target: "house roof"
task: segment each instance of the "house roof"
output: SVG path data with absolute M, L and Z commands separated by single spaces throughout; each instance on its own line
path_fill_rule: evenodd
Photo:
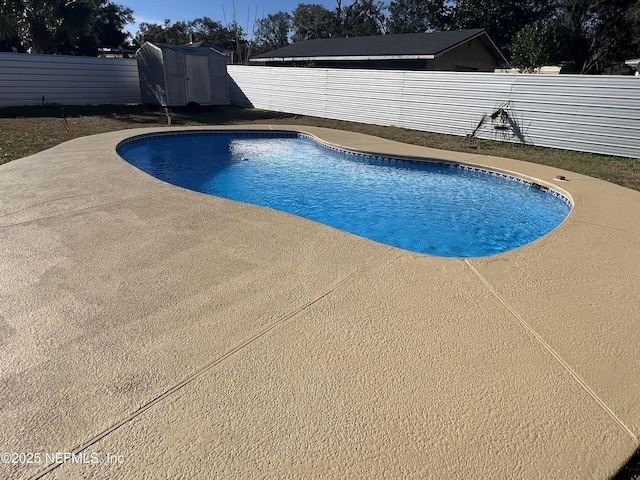
M 282 48 L 253 57 L 249 61 L 262 62 L 321 60 L 412 60 L 433 59 L 460 45 L 479 37 L 502 64 L 508 62 L 483 29 L 468 29 L 470 30 L 447 31 L 427 33 L 392 34 L 384 35 L 308 40 L 295 43 Z

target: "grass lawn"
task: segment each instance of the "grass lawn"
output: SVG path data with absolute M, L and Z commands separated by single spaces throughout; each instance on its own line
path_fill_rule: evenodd
M 253 124 L 285 124 L 317 126 L 358 132 L 407 143 L 454 151 L 471 152 L 510 158 L 548 165 L 606 180 L 640 192 L 640 159 L 623 158 L 493 141 L 478 140 L 475 148 L 470 147 L 468 141 L 462 137 L 424 132 L 394 127 L 388 127 L 236 107 L 213 107 L 199 111 L 181 111 L 172 113 L 172 126 Z M 167 124 L 166 114 L 158 110 L 137 105 L 133 106 L 68 106 L 47 105 L 40 107 L 0 107 L 0 164 L 38 152 L 73 138 L 129 128 L 162 126 Z

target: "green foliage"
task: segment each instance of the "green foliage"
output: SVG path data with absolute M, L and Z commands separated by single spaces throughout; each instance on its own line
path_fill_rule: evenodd
M 257 26 L 255 31 L 254 38 L 256 49 L 253 54 L 258 54 L 284 47 L 289 44 L 289 35 L 292 25 L 292 16 L 284 11 L 269 15 L 257 21 Z
M 3 6 L 0 10 L 0 51 L 11 51 L 14 49 L 24 50 L 21 43 L 18 33 L 18 27 L 14 17 L 11 15 L 5 13 L 3 2 Z
M 517 32 L 525 26 L 544 18 L 549 15 L 553 8 L 553 0 L 478 0 L 392 0 L 389 9 L 390 14 L 387 24 L 388 32 L 396 33 L 422 32 L 436 30 L 452 30 L 478 28 L 484 28 L 500 49 L 504 49 L 511 43 Z
M 134 22 L 133 10 L 127 7 L 113 3 L 107 0 L 97 0 L 97 9 L 94 27 L 94 31 L 100 47 L 108 47 L 115 48 L 127 44 L 129 39 L 129 35 L 123 31 L 126 25 Z
M 448 30 L 451 13 L 451 8 L 446 0 L 433 0 L 429 1 L 419 0 L 396 0 L 390 2 L 389 9 L 390 16 L 387 21 L 387 29 L 388 33 L 417 33 L 426 32 L 434 30 Z
M 556 40 L 561 47 L 557 55 L 557 60 L 568 64 L 567 68 L 577 73 L 599 73 L 612 68 L 639 53 L 640 18 L 634 14 L 640 3 L 636 0 L 559 0 L 557 14 L 552 20 L 557 35 Z
M 231 24 L 230 27 L 225 27 L 219 22 L 205 16 L 186 23 L 187 34 L 191 34 L 194 42 L 206 42 L 226 50 L 235 50 L 237 41 L 244 42 L 244 34 L 241 28 L 236 24 Z
M 16 37 L 18 33 L 17 26 L 14 16 L 12 11 L 8 11 L 6 8 L 5 2 L 3 2 L 2 7 L 2 15 L 0 15 L 0 40 L 4 41 Z
M 4 0 L 0 5 L 0 41 L 4 41 L 6 46 L 14 46 L 19 49 L 29 49 L 34 53 L 43 53 L 97 55 L 99 46 L 112 47 L 124 44 L 128 36 L 121 31 L 127 23 L 133 21 L 133 13 L 131 9 L 112 3 L 107 0 Z
M 507 2 L 503 0 L 391 0 L 387 28 L 390 33 L 396 33 L 475 28 L 484 28 L 497 45 L 506 55 L 511 57 L 513 65 L 524 71 L 532 71 L 543 63 L 558 63 L 569 64 L 565 69 L 580 73 L 600 73 L 614 70 L 626 59 L 640 56 L 640 0 L 513 0 Z
M 313 4 L 301 4 L 293 11 L 292 28 L 294 32 L 292 39 L 296 42 L 310 39 L 378 35 L 383 33 L 385 24 L 384 9 L 384 4 L 374 0 L 355 0 L 349 5 L 342 7 L 342 0 L 337 0 L 337 8 L 333 11 L 328 10 L 321 5 Z
M 252 48 L 258 53 L 286 46 L 291 32 L 293 41 L 321 38 L 373 35 L 384 33 L 402 33 L 473 28 L 484 28 L 500 49 L 512 59 L 513 66 L 529 72 L 543 63 L 564 63 L 577 73 L 599 73 L 609 70 L 627 59 L 640 57 L 640 0 L 390 0 L 389 15 L 385 23 L 384 4 L 376 0 L 350 0 L 346 6 L 337 0 L 337 8 L 331 11 L 318 4 L 301 4 L 291 13 L 279 12 L 258 21 Z M 99 47 L 117 47 L 130 41 L 122 29 L 133 20 L 133 10 L 106 0 L 0 0 L 0 51 L 29 50 L 35 53 L 55 53 L 97 55 Z M 162 24 L 141 23 L 136 39 L 141 44 L 147 41 L 185 45 L 191 40 L 206 41 L 233 53 L 232 62 L 247 60 L 249 44 L 241 27 L 235 21 L 226 27 L 206 16 L 189 22 L 167 20 Z
M 548 22 L 537 22 L 537 23 L 526 26 L 517 33 L 510 48 L 511 54 L 511 66 L 525 73 L 533 73 L 541 67 L 552 62 L 554 57 L 555 39 L 552 25 Z
M 135 40 L 141 45 L 148 41 L 154 43 L 164 43 L 178 45 L 185 45 L 191 42 L 206 42 L 213 46 L 223 49 L 231 56 L 232 63 L 242 63 L 247 59 L 248 51 L 248 43 L 241 27 L 235 22 L 224 28 L 221 23 L 204 16 L 189 22 L 181 21 L 173 23 L 169 19 L 165 20 L 163 25 L 148 23 L 141 23 Z
M 335 13 L 337 27 L 334 36 L 345 37 L 378 35 L 382 34 L 385 16 L 382 12 L 384 5 L 373 0 L 354 0 L 352 4 L 342 8 L 341 0 L 338 0 L 338 6 Z
M 136 36 L 137 42 L 141 45 L 148 41 L 154 43 L 165 43 L 179 45 L 183 45 L 189 43 L 189 28 L 186 22 L 179 21 L 172 24 L 170 19 L 165 19 L 164 24 L 162 25 L 144 22 L 139 25 L 139 30 Z
M 76 44 L 79 37 L 89 34 L 95 17 L 95 5 L 89 0 L 77 0 L 73 1 L 57 0 L 8 0 L 3 3 L 3 13 L 14 25 L 22 44 L 34 53 L 66 53 L 72 46 Z
M 311 39 L 330 38 L 335 35 L 337 28 L 336 16 L 330 11 L 318 4 L 299 4 L 297 8 L 293 11 L 292 24 L 294 32 L 292 39 L 295 42 Z
M 465 1 L 458 1 L 452 11 L 451 28 L 457 29 L 476 28 L 484 28 L 499 48 L 506 50 L 519 30 L 526 26 L 548 17 L 553 9 L 553 0 L 512 0 L 507 2 L 503 0 L 467 0 Z
M 625 20 L 630 26 L 632 38 L 634 39 L 630 47 L 632 54 L 631 56 L 636 56 L 640 55 L 640 0 L 637 0 L 630 5 L 625 14 Z

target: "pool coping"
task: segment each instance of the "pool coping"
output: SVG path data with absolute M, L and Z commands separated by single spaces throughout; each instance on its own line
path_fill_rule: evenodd
M 0 167 L 0 231 L 9 250 L 0 261 L 0 276 L 5 293 L 0 301 L 6 359 L 2 380 L 11 386 L 1 418 L 10 428 L 0 434 L 0 444 L 8 449 L 120 453 L 130 460 L 124 466 L 104 468 L 102 475 L 132 479 L 143 472 L 165 473 L 167 454 L 172 458 L 170 471 L 256 477 L 269 470 L 275 476 L 313 471 L 322 477 L 400 475 L 402 471 L 444 478 L 461 474 L 505 478 L 524 475 L 605 478 L 615 473 L 637 447 L 640 428 L 638 334 L 634 301 L 640 277 L 640 193 L 561 169 L 484 155 L 448 152 L 318 127 L 267 125 L 245 129 L 301 131 L 336 147 L 388 156 L 425 157 L 486 167 L 532 179 L 566 193 L 575 206 L 565 221 L 547 236 L 510 252 L 463 261 L 420 255 L 393 249 L 282 213 L 191 193 L 147 176 L 118 157 L 114 147 L 125 138 L 142 133 L 212 129 L 187 127 L 136 129 L 81 138 Z M 66 463 L 59 465 L 0 465 L 2 476 L 28 477 L 36 473 L 98 474 L 90 464 Z M 148 306 L 146 292 L 135 287 L 149 284 L 176 298 L 157 311 Z M 395 346 L 396 339 L 411 343 L 417 337 L 425 346 L 424 355 L 436 355 L 426 372 L 414 352 Z M 332 368 L 318 378 L 307 358 L 324 358 Z M 216 420 L 218 411 L 240 427 L 229 432 Z M 339 401 L 310 395 L 323 384 Z M 351 325 L 357 327 L 356 350 L 346 348 Z M 255 447 L 261 431 L 273 436 L 270 446 Z M 432 321 L 437 341 L 418 328 Z M 202 407 L 216 398 L 222 401 L 210 415 Z M 212 322 L 223 329 L 205 344 Z M 273 397 L 233 397 L 253 390 Z M 429 390 L 413 383 L 421 370 Z M 304 469 L 283 461 L 286 450 Z M 284 411 L 305 413 L 309 417 L 283 416 Z M 560 187 L 554 179 L 558 174 L 569 179 Z M 100 326 L 108 317 L 117 330 Z M 299 440 L 289 445 L 284 439 L 293 434 Z M 402 446 L 417 441 L 414 453 Z M 188 317 L 188 329 L 175 321 Z M 194 455 L 211 461 L 194 464 Z M 210 434 L 221 440 L 202 443 Z M 380 357 L 397 363 L 382 365 Z M 250 302 L 238 297 L 243 290 Z

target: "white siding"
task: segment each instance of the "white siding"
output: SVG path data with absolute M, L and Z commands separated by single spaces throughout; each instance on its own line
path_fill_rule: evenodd
M 121 104 L 141 102 L 137 65 L 134 59 L 77 57 L 73 56 L 39 55 L 0 53 L 0 106 L 40 105 L 44 102 L 71 105 L 98 104 Z
M 484 114 L 490 114 L 509 100 L 509 108 L 525 135 L 527 142 L 536 145 L 604 154 L 640 158 L 640 79 L 635 77 L 560 75 L 529 75 L 478 73 L 313 69 L 278 67 L 229 66 L 228 72 L 233 80 L 230 84 L 232 103 L 270 110 L 413 129 L 464 136 L 472 132 Z M 479 133 L 481 138 L 505 139 L 496 129 L 486 128 Z

